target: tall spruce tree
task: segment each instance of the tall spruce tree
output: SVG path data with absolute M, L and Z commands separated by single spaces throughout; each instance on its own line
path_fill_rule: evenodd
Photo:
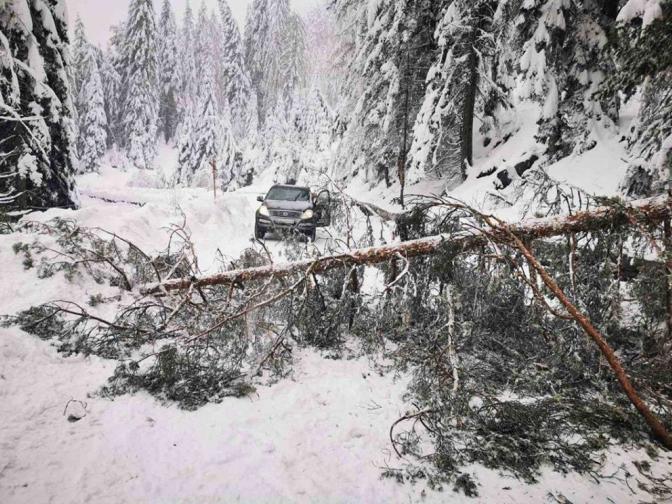
M 178 44 L 178 33 L 174 14 L 169 0 L 164 0 L 158 27 L 158 79 L 160 96 L 159 101 L 159 130 L 167 143 L 175 137 L 178 119 L 178 96 L 180 89 L 180 82 Z
M 617 69 L 608 78 L 604 88 L 608 96 L 620 91 L 626 102 L 639 95 L 640 101 L 639 112 L 628 140 L 631 151 L 631 165 L 623 187 L 630 196 L 639 197 L 672 190 L 672 52 L 668 49 L 672 44 L 672 2 L 650 2 L 643 4 L 629 0 L 618 13 L 618 25 L 614 38 L 614 52 Z
M 198 101 L 198 85 L 196 64 L 195 57 L 195 30 L 194 26 L 193 13 L 190 2 L 188 0 L 186 7 L 180 39 L 180 60 L 179 71 L 180 75 L 179 114 L 178 136 L 180 139 L 191 134 L 190 130 Z
M 82 109 L 81 96 L 82 85 L 86 77 L 85 69 L 89 46 L 89 43 L 86 37 L 86 31 L 81 17 L 78 15 L 75 22 L 74 35 L 74 39 L 71 45 L 71 63 L 70 67 L 71 83 L 71 91 L 75 108 L 75 124 L 79 129 L 79 115 Z
M 198 108 L 198 112 L 191 128 L 192 134 L 184 137 L 180 145 L 179 158 L 180 170 L 179 179 L 182 184 L 189 185 L 208 186 L 213 178 L 212 167 L 214 162 L 218 168 L 222 148 L 228 161 L 232 143 L 230 128 L 218 111 L 212 66 L 208 65 L 205 70 L 202 86 L 202 95 Z
M 108 141 L 108 147 L 125 147 L 125 136 L 123 110 L 124 102 L 127 92 L 127 83 L 125 79 L 124 62 L 124 45 L 125 23 L 111 27 L 112 33 L 108 49 L 104 54 L 103 61 L 100 67 L 101 77 L 104 93 L 105 108 L 108 125 L 107 137 Z
M 286 115 L 291 107 L 291 98 L 304 82 L 305 35 L 302 21 L 291 11 L 288 0 L 254 0 L 248 11 L 245 35 L 245 60 L 252 82 L 257 94 L 259 125 L 262 126 L 269 114 L 279 110 Z M 288 105 L 284 111 L 278 109 L 278 103 Z
M 492 67 L 489 61 L 497 50 L 494 32 L 494 16 L 497 3 L 491 0 L 480 0 L 474 1 L 458 0 L 452 2 L 445 8 L 436 31 L 436 41 L 438 48 L 434 62 L 429 72 L 424 100 L 413 129 L 413 143 L 410 154 L 410 177 L 415 178 L 430 175 L 446 179 L 452 187 L 462 182 L 466 177 L 467 168 L 473 164 L 473 146 L 474 122 L 477 96 L 487 96 L 493 86 L 491 76 L 487 75 Z M 500 89 L 495 86 L 495 100 Z
M 205 93 L 206 79 L 206 73 L 205 71 L 206 65 L 213 64 L 217 65 L 217 62 L 212 57 L 213 45 L 213 41 L 211 29 L 211 22 L 205 2 L 201 2 L 196 21 L 194 33 L 194 57 L 196 73 L 190 77 L 196 80 L 197 86 L 197 93 L 200 98 Z M 214 82 L 209 83 L 214 85 Z
M 306 64 L 306 36 L 304 24 L 302 20 L 296 13 L 290 12 L 284 27 L 285 36 L 283 42 L 283 48 L 281 56 L 281 60 L 283 68 L 281 94 L 285 101 L 291 104 L 294 99 L 296 94 L 305 88 L 307 71 Z
M 156 27 L 152 0 L 131 0 L 124 42 L 124 74 L 127 91 L 124 102 L 124 121 L 126 140 L 126 150 L 128 158 L 136 167 L 146 169 L 152 167 L 156 152 L 156 145 L 158 114 L 157 51 Z
M 118 122 L 120 105 L 119 105 L 121 82 L 121 78 L 111 61 L 111 55 L 109 51 L 103 54 L 99 69 L 103 91 L 105 115 L 107 119 L 106 128 L 106 132 L 107 146 L 111 148 L 115 145 L 119 145 L 119 131 L 117 126 Z
M 98 171 L 101 159 L 105 153 L 107 144 L 107 121 L 104 103 L 104 93 L 98 66 L 96 50 L 89 45 L 88 52 L 84 58 L 84 78 L 80 92 L 80 102 L 82 107 L 79 116 L 80 122 L 79 127 L 78 150 L 80 161 L 80 172 L 91 172 Z
M 25 209 L 30 208 L 71 207 L 79 203 L 73 178 L 77 167 L 73 118 L 74 108 L 71 97 L 67 24 L 61 4 L 44 0 L 16 0 L 0 3 L 0 107 L 2 111 L 0 122 L 0 206 Z
M 220 98 L 220 105 L 226 101 L 230 109 L 232 130 L 237 140 L 241 141 L 257 130 L 257 112 L 256 95 L 246 68 L 243 43 L 240 31 L 226 0 L 219 0 L 221 23 L 221 31 L 217 37 L 220 47 L 221 72 L 217 80 L 222 84 L 223 94 Z
M 338 2 L 341 8 L 355 11 L 362 19 L 354 22 L 362 24 L 363 37 L 355 46 L 355 55 L 349 67 L 344 87 L 344 98 L 341 108 L 346 125 L 337 167 L 339 177 L 363 170 L 365 179 L 371 182 L 381 179 L 391 182 L 393 178 L 404 179 L 406 162 L 412 139 L 412 128 L 424 95 L 426 74 L 431 65 L 435 45 L 433 36 L 441 3 L 428 0 L 414 0 L 406 2 L 370 2 L 365 11 L 350 2 Z M 339 16 L 346 19 L 352 16 L 342 11 Z
M 602 103 L 597 91 L 607 75 L 613 71 L 613 62 L 607 46 L 608 42 L 607 32 L 615 20 L 606 15 L 601 1 L 589 0 L 579 5 L 567 0 L 546 0 L 539 2 L 524 2 L 518 17 L 518 29 L 521 53 L 519 66 L 522 77 L 518 91 L 520 97 L 536 99 L 543 106 L 538 138 L 547 148 L 547 156 L 550 161 L 558 160 L 574 152 L 578 154 L 595 144 L 590 137 L 593 120 L 608 120 L 608 105 Z

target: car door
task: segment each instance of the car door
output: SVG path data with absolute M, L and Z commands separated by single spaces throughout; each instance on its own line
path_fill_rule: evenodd
M 315 199 L 316 227 L 327 227 L 331 225 L 331 196 L 329 190 L 324 190 L 319 193 Z

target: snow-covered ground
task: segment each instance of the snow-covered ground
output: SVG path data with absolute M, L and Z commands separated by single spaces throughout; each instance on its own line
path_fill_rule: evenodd
M 546 470 L 539 484 L 529 486 L 517 480 L 477 467 L 471 469 L 480 480 L 480 498 L 471 499 L 447 489 L 444 493 L 431 492 L 418 485 L 402 485 L 379 476 L 384 468 L 403 465 L 392 453 L 387 435 L 391 423 L 403 412 L 404 381 L 394 382 L 390 376 L 378 376 L 365 360 L 330 360 L 310 351 L 301 353 L 293 377 L 245 399 L 232 399 L 188 413 L 173 406 L 163 406 L 145 394 L 121 397 L 114 401 L 87 396 L 103 383 L 115 366 L 98 358 L 62 358 L 44 342 L 15 330 L 0 330 L 0 446 L 3 456 L 0 465 L 0 503 L 231 503 L 381 503 L 404 502 L 523 503 L 555 502 L 563 496 L 571 502 L 640 502 L 650 497 L 637 488 L 638 473 L 631 460 L 644 460 L 645 454 L 614 452 L 603 472 L 615 476 L 598 485 L 590 476 L 561 475 Z M 71 399 L 86 402 L 86 417 L 75 423 L 68 422 L 63 412 Z M 665 461 L 655 471 L 660 475 Z
M 0 503 L 166 503 L 239 502 L 267 503 L 513 502 L 649 502 L 653 498 L 642 490 L 637 481 L 646 482 L 632 462 L 649 458 L 641 451 L 625 453 L 618 448 L 609 453 L 602 474 L 614 476 L 599 483 L 589 475 L 562 475 L 545 469 L 538 484 L 528 485 L 511 477 L 479 467 L 468 468 L 478 478 L 480 498 L 470 499 L 447 488 L 443 493 L 431 491 L 422 485 L 402 485 L 380 476 L 384 468 L 405 465 L 392 452 L 388 435 L 390 425 L 406 411 L 405 379 L 377 373 L 366 359 L 333 360 L 313 351 L 300 351 L 292 376 L 271 387 L 260 387 L 252 397 L 226 400 L 189 413 L 160 403 L 143 392 L 111 401 L 94 395 L 114 370 L 114 363 L 97 358 L 63 358 L 48 344 L 15 328 L 0 329 Z M 52 210 L 38 217 L 43 221 L 57 216 L 73 218 L 85 226 L 100 226 L 124 236 L 151 253 L 166 246 L 168 226 L 186 219 L 204 272 L 214 267 L 218 253 L 235 259 L 251 242 L 256 196 L 265 190 L 263 184 L 214 198 L 206 189 L 150 189 L 142 173 L 124 173 L 108 167 L 101 174 L 81 177 L 82 208 L 76 211 Z M 34 305 L 64 297 L 82 299 L 105 288 L 81 283 L 66 284 L 60 276 L 38 281 L 33 269 L 25 272 L 11 245 L 32 238 L 15 234 L 0 236 L 0 260 L 3 286 L 0 290 L 0 313 L 12 314 Z M 580 170 L 597 162 L 613 167 L 619 152 L 615 151 L 606 159 L 601 150 L 593 159 L 591 151 L 573 164 Z M 663 455 L 653 465 L 652 473 L 662 478 L 672 478 L 672 457 Z M 476 180 L 455 192 L 465 199 L 476 196 L 492 180 Z M 74 423 L 67 420 L 65 409 L 84 405 L 70 400 L 85 402 L 85 417 Z M 498 155 L 511 159 L 520 154 L 514 142 L 504 145 Z M 383 204 L 382 194 L 355 193 L 357 198 Z M 277 257 L 283 256 L 284 244 L 277 242 L 270 247 Z M 601 179 L 615 187 L 602 170 L 585 180 Z M 317 245 L 325 244 L 328 235 L 322 234 Z

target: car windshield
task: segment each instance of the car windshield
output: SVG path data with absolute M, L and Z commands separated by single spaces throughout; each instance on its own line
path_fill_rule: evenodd
M 310 192 L 306 189 L 290 187 L 273 187 L 269 192 L 265 199 L 277 201 L 310 201 Z

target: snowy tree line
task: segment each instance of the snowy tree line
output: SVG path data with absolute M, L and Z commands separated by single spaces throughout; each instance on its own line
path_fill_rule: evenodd
M 165 184 L 210 185 L 214 160 L 221 188 L 231 189 L 250 183 L 261 170 L 272 170 L 277 181 L 309 179 L 310 171 L 330 171 L 337 180 L 362 176 L 367 183 L 408 184 L 429 177 L 445 180 L 448 187 L 462 183 L 473 165 L 474 150 L 485 151 L 508 141 L 520 125 L 515 107 L 523 101 L 539 103 L 535 153 L 518 167 L 496 167 L 502 184 L 510 183 L 510 175 L 595 148 L 595 127 L 614 130 L 626 101 L 638 102 L 635 125 L 624 140 L 631 154 L 631 173 L 623 189 L 639 196 L 662 188 L 672 146 L 672 111 L 669 51 L 672 6 L 670 0 L 475 0 L 328 0 L 328 9 L 317 9 L 302 19 L 291 9 L 289 0 L 253 0 L 242 34 L 225 0 L 210 11 L 202 3 L 196 14 L 189 5 L 179 24 L 168 0 L 155 12 L 152 0 L 131 0 L 126 21 L 114 28 L 108 49 L 102 51 L 88 43 L 82 21 L 76 21 L 72 43 L 68 39 L 63 0 L 3 2 L 0 11 L 2 34 L 2 108 L 2 202 L 26 206 L 76 205 L 73 174 L 98 170 L 107 149 L 123 152 L 129 164 L 142 169 L 154 169 L 160 140 L 178 149 L 179 169 Z
M 259 142 L 265 130 L 272 127 L 271 115 L 279 115 L 278 120 L 287 121 L 293 105 L 305 88 L 305 50 L 303 21 L 290 10 L 288 0 L 256 1 L 251 5 L 244 37 L 241 33 L 225 0 L 220 0 L 215 11 L 209 11 L 203 2 L 195 15 L 189 3 L 180 27 L 169 2 L 165 0 L 157 17 L 151 0 L 132 0 L 125 24 L 116 28 L 108 51 L 99 55 L 104 72 L 103 80 L 106 84 L 104 114 L 107 119 L 106 131 L 108 147 L 115 145 L 124 150 L 130 162 L 138 168 L 152 168 L 156 156 L 157 136 L 178 146 L 180 169 L 174 182 L 199 185 L 210 179 L 211 164 L 216 161 L 221 183 L 226 186 L 233 184 L 241 177 L 244 151 Z M 82 57 L 75 58 L 73 74 L 80 128 L 87 120 L 87 108 L 92 104 L 81 96 L 88 73 Z M 83 36 L 76 36 L 73 54 L 86 54 L 89 45 Z M 87 163 L 84 169 L 96 169 L 95 163 Z M 97 143 L 81 139 L 80 146 Z M 79 154 L 88 159 L 93 158 L 88 152 Z
M 591 135 L 596 124 L 612 130 L 623 101 L 635 95 L 642 101 L 636 124 L 627 140 L 632 156 L 632 170 L 647 178 L 649 193 L 666 178 L 665 163 L 669 163 L 671 120 L 669 51 L 663 50 L 672 30 L 672 4 L 666 0 L 588 0 L 580 3 L 568 0 L 408 0 L 374 0 L 367 2 L 332 0 L 342 37 L 340 53 L 347 66 L 340 111 L 343 136 L 336 172 L 345 177 L 364 169 L 366 180 L 373 181 L 396 174 L 401 181 L 416 181 L 428 176 L 445 179 L 451 187 L 463 182 L 473 162 L 474 138 L 482 138 L 484 149 L 504 143 L 516 129 L 514 105 L 522 100 L 538 101 L 541 111 L 536 139 L 543 149 L 543 164 L 594 148 L 596 139 Z
M 89 43 L 81 18 L 75 21 L 73 41 L 69 41 L 64 0 L 3 2 L 0 8 L 2 55 L 2 133 L 3 147 L 1 192 L 3 204 L 43 207 L 77 205 L 74 174 L 99 171 L 104 154 L 111 148 L 123 153 L 129 165 L 141 169 L 154 169 L 160 139 L 179 150 L 179 170 L 166 184 L 201 185 L 211 180 L 212 162 L 216 163 L 219 185 L 226 189 L 249 183 L 259 170 L 258 163 L 277 165 L 278 177 L 288 176 L 285 159 L 296 163 L 297 155 L 288 144 L 312 129 L 322 134 L 316 148 L 323 148 L 332 123 L 332 114 L 318 90 L 311 90 L 306 51 L 306 31 L 302 19 L 290 9 L 289 0 L 255 0 L 250 7 L 245 32 L 241 33 L 226 0 L 220 0 L 212 12 L 202 3 L 196 15 L 188 4 L 184 18 L 179 25 L 168 0 L 155 13 L 153 0 L 131 0 L 126 21 L 114 27 L 108 49 L 102 50 Z M 306 117 L 322 121 L 321 125 L 305 125 Z

